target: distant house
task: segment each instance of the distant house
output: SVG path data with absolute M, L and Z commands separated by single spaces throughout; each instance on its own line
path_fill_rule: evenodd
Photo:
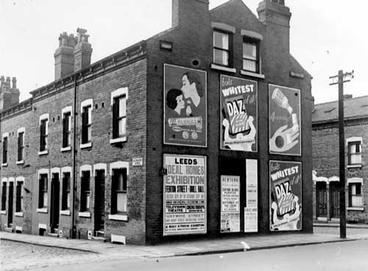
M 318 220 L 331 221 L 339 218 L 339 163 L 338 102 L 334 101 L 315 105 L 312 115 L 313 166 L 314 196 L 314 218 Z M 354 98 L 350 95 L 345 95 L 344 104 L 344 110 L 346 169 L 346 196 L 347 218 L 348 222 L 361 222 L 368 223 L 368 143 L 368 96 L 358 97 Z

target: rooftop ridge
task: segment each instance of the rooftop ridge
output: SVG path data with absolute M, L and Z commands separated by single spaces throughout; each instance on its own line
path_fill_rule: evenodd
M 359 99 L 364 98 L 368 98 L 368 95 L 362 95 L 364 96 L 359 96 L 350 98 L 344 101 L 347 101 Z M 331 103 L 331 104 L 333 103 L 337 103 L 338 101 L 339 100 L 335 100 L 331 101 L 320 103 L 315 104 L 315 106 L 324 105 Z

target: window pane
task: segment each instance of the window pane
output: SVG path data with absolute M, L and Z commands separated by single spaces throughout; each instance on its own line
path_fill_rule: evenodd
M 217 32 L 215 30 L 213 37 L 213 41 L 214 47 L 223 48 L 221 49 L 229 50 L 229 35 L 225 33 Z
M 88 191 L 86 194 L 86 209 L 89 210 L 90 206 L 90 194 Z
M 349 144 L 349 152 L 352 154 L 356 153 L 356 148 L 355 144 Z
M 119 120 L 119 136 L 125 136 L 126 134 L 126 118 L 123 118 Z
M 257 71 L 257 67 L 256 62 L 257 61 L 249 60 L 244 59 L 243 62 L 243 68 L 244 70 L 256 72 Z
M 350 157 L 350 164 L 361 164 L 361 154 L 351 154 Z
M 214 55 L 213 57 L 214 63 L 220 64 L 226 66 L 230 65 L 229 64 L 229 60 L 228 62 L 229 56 L 229 52 L 221 50 L 215 49 L 214 50 Z
M 362 196 L 352 196 L 352 207 L 361 207 L 363 204 Z
M 243 43 L 243 57 L 246 58 L 256 60 L 257 58 L 257 48 L 255 44 L 247 43 Z
M 69 209 L 70 207 L 70 192 L 68 192 L 66 198 L 67 202 L 66 203 L 66 208 Z
M 119 100 L 119 117 L 125 117 L 126 115 L 126 98 L 124 97 L 120 97 Z
M 356 195 L 356 184 L 352 184 L 351 187 L 351 193 L 352 195 Z
M 127 210 L 127 194 L 122 192 L 118 192 L 120 193 L 117 193 L 117 211 L 120 212 L 126 212 Z
M 47 207 L 48 205 L 48 198 L 47 191 L 46 191 L 44 192 L 43 193 L 43 206 L 40 207 Z

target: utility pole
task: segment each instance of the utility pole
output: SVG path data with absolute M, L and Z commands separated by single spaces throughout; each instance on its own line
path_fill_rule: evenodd
M 338 85 L 338 112 L 339 134 L 339 160 L 340 194 L 340 238 L 346 239 L 346 210 L 345 187 L 345 147 L 344 124 L 344 101 L 343 86 L 345 82 L 349 82 L 354 76 L 354 71 L 345 74 L 342 70 L 338 70 L 338 75 L 332 76 L 329 78 L 333 81 L 329 85 Z

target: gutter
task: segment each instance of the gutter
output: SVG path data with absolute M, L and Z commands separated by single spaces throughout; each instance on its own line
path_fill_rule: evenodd
M 77 187 L 76 176 L 76 155 L 77 151 L 76 151 L 77 119 L 77 75 L 75 74 L 73 78 L 74 80 L 73 101 L 73 119 L 72 117 L 73 123 L 73 138 L 72 143 L 73 141 L 72 152 L 72 165 L 73 179 L 72 200 L 72 211 L 71 232 L 71 238 L 76 238 L 76 227 L 75 223 L 76 209 L 75 203 L 76 205 L 76 197 L 75 199 Z

